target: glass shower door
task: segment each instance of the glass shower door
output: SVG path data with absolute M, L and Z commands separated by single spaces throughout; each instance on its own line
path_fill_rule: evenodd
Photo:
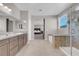
M 79 18 L 78 17 L 74 17 L 74 18 L 71 22 L 72 26 L 71 27 L 72 34 L 71 32 L 72 38 L 71 36 L 72 40 L 72 56 L 79 56 Z M 74 14 L 74 16 L 75 16 L 75 15 Z
M 60 47 L 63 52 L 68 56 L 79 56 L 79 4 L 75 4 L 77 5 L 71 7 L 69 13 L 67 14 L 68 16 L 68 27 L 67 25 L 68 29 L 68 33 L 69 31 L 68 35 L 64 35 L 61 37 L 62 41 L 61 40 L 62 44 L 61 42 L 61 47 Z M 76 8 L 76 7 L 78 7 L 77 11 Z M 63 41 L 63 39 L 64 39 L 64 40 Z
M 74 10 L 71 14 L 71 18 L 72 16 L 71 21 L 71 29 L 70 27 L 71 33 L 71 44 L 72 42 L 71 47 L 71 52 L 72 54 L 70 55 L 75 56 L 79 56 L 79 10 L 76 10 L 77 7 L 79 7 L 79 5 L 78 5 L 76 6 L 75 6 Z

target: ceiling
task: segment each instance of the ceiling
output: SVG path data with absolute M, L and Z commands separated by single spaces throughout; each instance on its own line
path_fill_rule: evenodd
M 37 16 L 51 15 L 57 15 L 72 5 L 72 3 L 15 3 L 16 6 L 21 10 L 26 11 L 24 10 L 29 10 L 32 15 Z

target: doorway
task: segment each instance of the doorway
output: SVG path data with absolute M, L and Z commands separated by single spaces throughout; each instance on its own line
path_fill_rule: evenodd
M 45 18 L 41 21 L 43 21 L 43 24 L 38 24 L 34 25 L 34 39 L 45 39 Z

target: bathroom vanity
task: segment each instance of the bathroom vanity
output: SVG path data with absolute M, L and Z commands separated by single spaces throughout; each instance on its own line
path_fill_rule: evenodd
M 71 46 L 70 45 L 70 36 L 68 35 L 54 34 L 53 37 L 52 44 L 54 48 L 65 47 Z
M 26 45 L 27 41 L 27 33 L 16 33 L 18 34 L 14 34 L 10 35 L 12 34 L 6 35 L 4 35 L 0 36 L 0 56 L 12 56 L 16 55 L 17 52 L 20 51 L 21 48 L 25 45 Z

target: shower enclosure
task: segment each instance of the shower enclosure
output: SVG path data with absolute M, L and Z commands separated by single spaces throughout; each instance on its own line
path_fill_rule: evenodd
M 71 56 L 79 56 L 79 4 L 75 4 L 75 5 L 71 7 L 69 11 L 67 16 L 68 18 L 68 28 L 69 36 L 68 34 L 62 43 L 61 48 L 61 49 L 66 55 Z
M 70 55 L 75 56 L 79 56 L 79 4 L 78 4 L 72 8 L 71 17 L 71 25 L 70 23 L 71 27 L 71 30 L 70 28 L 71 32 L 71 39 L 72 43 L 71 47 L 72 49 L 71 50 L 72 54 Z

